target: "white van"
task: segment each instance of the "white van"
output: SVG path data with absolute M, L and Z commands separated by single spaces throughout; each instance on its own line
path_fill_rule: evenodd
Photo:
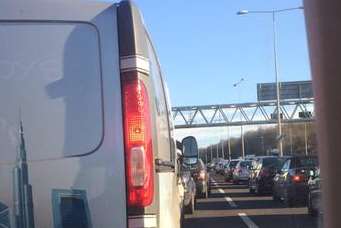
M 167 92 L 155 51 L 136 7 L 129 0 L 117 4 L 80 0 L 1 0 L 0 5 L 0 195 L 0 227 L 31 228 L 99 228 L 144 227 L 175 228 L 180 226 L 181 202 L 178 191 L 178 179 L 171 113 Z

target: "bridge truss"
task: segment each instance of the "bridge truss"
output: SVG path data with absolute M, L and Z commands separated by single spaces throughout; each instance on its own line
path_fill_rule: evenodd
M 185 128 L 217 127 L 226 126 L 255 125 L 262 124 L 273 124 L 277 123 L 277 106 L 275 101 L 269 101 L 265 102 L 247 103 L 233 104 L 211 105 L 172 107 L 172 114 L 176 129 Z M 314 99 L 302 99 L 298 100 L 286 100 L 280 102 L 280 111 L 283 123 L 300 122 L 306 122 L 313 121 L 314 117 Z

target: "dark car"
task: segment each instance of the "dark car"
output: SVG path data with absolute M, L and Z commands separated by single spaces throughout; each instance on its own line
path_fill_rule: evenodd
M 272 192 L 273 186 L 273 179 L 276 174 L 278 170 L 280 170 L 285 160 L 286 159 L 282 157 L 270 156 L 265 156 L 263 157 L 258 157 L 253 160 L 251 170 L 249 184 L 249 189 L 250 193 L 253 193 L 260 194 Z
M 318 165 L 318 161 L 317 157 L 313 156 L 293 156 L 288 158 L 284 163 L 282 168 L 274 178 L 273 195 L 273 200 L 282 200 L 288 207 L 294 206 L 297 202 L 306 203 L 308 198 L 308 189 L 309 191 L 308 183 L 309 175 L 310 171 L 315 169 Z
M 233 175 L 234 169 L 235 169 L 237 164 L 239 163 L 240 159 L 232 159 L 234 160 L 230 160 L 227 164 L 227 166 L 225 166 L 224 171 L 224 176 L 226 181 L 231 181 L 233 179 Z
M 308 195 L 308 211 L 311 216 L 315 217 L 323 213 L 321 199 L 321 184 L 320 173 L 320 169 L 317 168 L 314 172 L 314 170 L 311 171 L 310 177 L 308 183 L 309 190 Z
M 193 166 L 191 170 L 193 179 L 194 179 L 196 186 L 196 192 L 198 196 L 201 196 L 207 198 L 209 194 L 210 189 L 209 188 L 209 174 L 204 163 L 201 159 L 198 159 L 198 160 L 197 164 Z

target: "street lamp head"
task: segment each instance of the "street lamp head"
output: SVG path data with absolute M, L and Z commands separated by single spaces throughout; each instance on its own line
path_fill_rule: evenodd
M 237 15 L 244 15 L 249 13 L 249 11 L 247 10 L 241 10 L 237 12 Z

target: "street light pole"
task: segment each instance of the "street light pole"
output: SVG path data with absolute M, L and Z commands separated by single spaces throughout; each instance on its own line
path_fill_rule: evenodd
M 245 156 L 245 145 L 244 142 L 245 144 L 244 139 L 243 125 L 241 125 L 241 137 L 242 151 L 242 157 L 244 160 Z
M 263 154 L 265 151 L 264 140 L 264 136 L 259 137 L 261 138 L 262 152 Z
M 304 131 L 305 145 L 305 155 L 308 156 L 308 150 L 307 135 L 307 124 L 308 123 L 304 122 Z
M 216 155 L 218 159 L 219 157 L 219 141 L 217 144 L 216 151 Z
M 273 32 L 273 41 L 274 61 L 275 79 L 276 85 L 276 89 L 277 109 L 277 116 L 278 136 L 278 145 L 279 155 L 283 157 L 283 153 L 282 134 L 281 115 L 280 100 L 280 87 L 278 77 L 279 79 L 278 64 L 277 47 L 276 28 L 276 24 L 275 11 L 272 11 Z
M 240 120 L 241 124 L 240 126 L 241 138 L 242 156 L 243 160 L 245 157 L 245 152 L 244 137 L 243 126 L 242 122 L 242 118 L 240 115 Z M 244 83 L 244 78 L 241 78 L 239 81 L 234 84 L 233 85 L 234 88 L 237 88 L 243 81 Z M 238 102 L 240 102 L 240 92 L 238 92 Z
M 224 140 L 221 141 L 222 147 L 222 158 L 225 159 L 224 146 Z
M 231 147 L 230 134 L 230 129 L 228 126 L 228 142 L 227 140 L 228 144 L 228 159 L 231 160 L 231 153 L 232 155 L 231 151 Z
M 252 11 L 242 10 L 237 12 L 237 15 L 244 15 L 252 13 L 263 14 L 272 14 L 273 34 L 273 42 L 274 62 L 275 78 L 276 86 L 276 90 L 277 110 L 277 115 L 278 135 L 277 137 L 278 141 L 278 149 L 280 156 L 283 156 L 282 132 L 281 118 L 280 99 L 280 87 L 278 77 L 279 79 L 278 64 L 277 48 L 276 29 L 276 16 L 275 18 L 276 13 L 280 13 L 281 12 L 294 10 L 303 9 L 302 5 L 299 7 L 290 8 L 284 9 L 275 10 L 261 11 Z

